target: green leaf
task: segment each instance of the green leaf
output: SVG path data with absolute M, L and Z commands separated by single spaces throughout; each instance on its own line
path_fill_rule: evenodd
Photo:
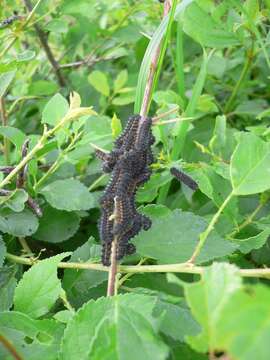
M 85 126 L 84 132 L 85 134 L 82 139 L 79 143 L 81 145 L 87 145 L 88 153 L 89 155 L 89 143 L 93 143 L 103 148 L 108 148 L 106 147 L 111 146 L 112 140 L 113 142 L 112 135 L 111 122 L 111 118 L 110 118 L 106 116 L 91 116 L 86 123 Z
M 249 21 L 252 22 L 256 22 L 256 20 L 258 20 L 260 16 L 260 6 L 258 0 L 246 0 L 244 5 L 246 10 L 246 13 L 245 13 L 247 16 Z
M 178 263 L 187 261 L 192 254 L 198 242 L 199 236 L 207 227 L 207 223 L 203 218 L 188 212 L 184 212 L 177 210 L 173 210 L 169 215 L 153 219 L 152 227 L 147 231 L 142 231 L 134 240 L 138 253 L 143 256 L 157 259 L 158 263 Z M 233 252 L 236 248 L 236 246 L 221 238 L 216 232 L 212 232 L 208 239 L 197 260 L 197 263 L 202 263 L 216 258 L 225 256 Z
M 222 28 L 222 23 L 218 23 L 214 21 L 212 17 L 205 11 L 195 2 L 194 2 L 188 6 L 182 16 L 183 26 L 183 30 L 192 38 L 203 46 L 207 47 L 218 48 L 222 48 L 230 46 L 239 44 L 239 40 L 235 37 L 234 33 L 227 31 Z
M 38 318 L 47 313 L 59 297 L 61 290 L 61 283 L 57 276 L 57 265 L 63 258 L 67 257 L 70 253 L 63 253 L 56 256 L 43 260 L 36 264 L 26 272 L 24 274 L 15 291 L 15 300 L 14 298 L 15 311 L 20 311 L 34 318 Z
M 39 227 L 37 231 L 34 236 L 36 239 L 50 243 L 58 243 L 67 240 L 75 234 L 79 227 L 80 221 L 80 217 L 76 213 L 72 212 L 61 211 L 53 208 L 47 205 L 43 212 L 43 216 L 40 220 Z
M 215 98 L 212 96 L 208 94 L 204 94 L 200 96 L 198 100 L 197 109 L 201 112 L 205 113 L 216 112 L 214 113 L 218 112 L 218 109 L 215 103 Z
M 262 112 L 268 104 L 264 99 L 256 99 L 254 100 L 247 100 L 242 102 L 238 105 L 234 111 L 234 114 L 236 114 L 244 116 L 248 116 L 253 118 L 255 117 L 259 117 Z
M 216 117 L 215 127 L 212 139 L 211 139 L 209 144 L 211 149 L 213 152 L 218 151 L 219 151 L 225 147 L 226 143 L 226 118 L 224 115 L 220 116 L 220 115 Z
M 186 107 L 185 112 L 186 117 L 194 117 L 197 108 L 198 102 L 203 90 L 205 84 L 207 73 L 207 69 L 208 63 L 212 55 L 211 51 L 208 55 L 204 50 L 203 55 L 203 60 L 201 64 L 200 71 L 197 77 L 192 90 L 192 95 Z M 190 121 L 181 121 L 183 122 L 176 123 L 175 127 L 174 132 L 176 136 L 173 146 L 172 153 L 172 159 L 177 160 L 183 149 L 185 142 L 186 135 L 190 125 Z
M 14 78 L 15 77 L 16 71 L 8 71 L 10 72 L 5 72 L 1 74 L 0 75 L 0 97 L 4 96 L 9 86 Z
M 42 113 L 42 123 L 50 124 L 50 125 L 54 126 L 58 123 L 59 123 L 61 119 L 65 116 L 69 109 L 69 105 L 67 101 L 61 94 L 57 93 L 52 97 L 46 105 Z
M 220 208 L 226 199 L 232 191 L 231 183 L 227 180 L 220 176 L 209 167 L 207 170 L 207 174 L 212 186 L 213 191 L 212 198 L 217 207 Z M 235 218 L 237 217 L 238 213 L 237 199 L 235 196 L 229 203 L 226 207 L 223 212 L 230 220 L 233 225 L 235 222 Z
M 58 86 L 55 82 L 51 81 L 41 80 L 37 80 L 39 81 L 32 82 L 29 87 L 29 95 L 42 96 L 48 96 L 52 95 L 57 91 L 58 87 Z
M 16 128 L 8 126 L 0 126 L 0 134 L 5 137 L 9 140 L 15 145 L 18 150 L 20 150 L 22 146 L 26 139 L 26 137 L 24 133 L 20 130 Z
M 173 342 L 170 347 L 171 349 L 171 360 L 178 360 L 182 359 L 189 360 L 209 360 L 209 357 L 205 354 L 198 353 L 192 350 L 187 344 L 178 342 Z
M 127 359 L 127 353 L 129 360 L 135 360 L 139 359 L 150 360 L 154 359 L 159 360 L 166 359 L 168 354 L 168 348 L 157 334 L 157 330 L 153 324 L 152 314 L 156 299 L 149 296 L 129 294 L 100 299 L 95 302 L 91 301 L 81 308 L 68 324 L 63 340 L 61 348 L 62 358 L 66 360 L 85 359 L 98 360 L 102 358 L 104 360 L 115 359 L 122 360 Z
M 11 267 L 6 267 L 0 268 L 0 311 L 5 311 L 10 309 L 13 303 L 13 298 L 16 285 L 17 282 L 15 278 L 16 271 L 16 267 L 14 266 L 9 266 Z
M 65 324 L 68 323 L 73 316 L 74 314 L 75 313 L 69 310 L 63 310 L 58 312 L 52 317 L 58 321 Z
M 268 167 L 270 162 L 270 144 L 263 141 L 258 137 L 250 133 L 242 133 L 240 137 L 239 142 L 232 156 L 230 167 L 231 179 L 234 195 L 246 195 L 258 193 L 265 191 L 270 188 L 270 179 Z
M 4 335 L 10 341 L 21 356 L 22 359 L 35 360 L 42 358 L 48 360 L 55 360 L 59 349 L 60 340 L 64 331 L 64 325 L 54 320 L 34 320 L 30 317 L 22 313 L 14 311 L 4 312 L 0 313 L 0 333 Z M 0 359 L 11 359 L 9 354 L 5 348 L 0 345 Z
M 163 301 L 160 301 L 156 307 L 154 313 L 155 315 L 155 311 L 160 317 L 161 312 L 163 314 L 160 326 L 160 331 L 166 335 L 177 341 L 185 342 L 184 341 L 185 336 L 190 335 L 196 335 L 200 330 L 200 328 L 196 322 L 192 317 L 190 311 L 187 307 L 181 306 Z
M 214 54 L 210 60 L 208 64 L 208 73 L 218 78 L 222 78 L 226 70 L 227 60 L 227 59 L 218 54 Z
M 25 190 L 21 189 L 17 189 L 14 191 L 9 195 L 5 196 L 1 196 L 0 200 L 0 204 L 5 206 L 9 208 L 15 212 L 20 212 L 24 210 L 25 204 L 25 203 L 28 199 L 28 195 Z
M 38 219 L 30 210 L 26 209 L 22 212 L 18 213 L 13 212 L 9 209 L 2 209 L 0 212 L 0 231 L 18 237 L 24 237 L 29 236 L 36 232 L 38 225 Z
M 127 70 L 122 70 L 117 76 L 114 82 L 114 92 L 116 92 L 116 93 L 121 89 L 123 88 L 126 83 L 128 79 L 128 74 Z
M 200 191 L 210 198 L 213 199 L 213 187 L 209 178 L 209 175 L 208 177 L 204 168 L 199 168 L 197 169 L 191 169 L 188 171 L 187 172 L 198 184 Z
M 69 300 L 73 305 L 77 307 L 81 306 L 84 302 L 89 300 L 89 299 L 93 293 L 94 288 L 107 281 L 108 276 L 106 272 L 91 270 L 79 270 L 75 271 L 72 269 L 67 269 L 64 271 L 63 286 L 67 293 Z M 100 261 L 101 255 L 101 245 L 94 244 L 93 238 L 90 238 L 87 242 L 75 250 L 70 259 L 70 262 L 95 262 Z
M 122 125 L 120 119 L 116 116 L 118 115 L 114 114 L 111 121 L 112 135 L 114 139 L 117 138 L 120 133 L 121 133 L 122 129 Z
M 164 171 L 160 173 L 156 173 L 152 174 L 150 179 L 143 187 L 139 189 L 137 196 L 137 201 L 140 202 L 144 202 L 148 201 L 149 202 L 154 200 L 158 193 L 158 189 L 165 184 L 166 184 L 171 180 L 172 176 L 169 171 Z
M 107 76 L 103 72 L 96 70 L 97 71 L 93 71 L 89 76 L 88 79 L 91 85 L 100 93 L 107 97 L 110 95 L 110 88 L 108 82 Z
M 18 54 L 17 55 L 16 57 L 18 62 L 26 62 L 32 60 L 36 55 L 35 51 L 27 50 L 24 51 Z
M 54 33 L 66 33 L 68 30 L 68 23 L 66 21 L 59 19 L 53 19 L 53 20 L 49 22 L 46 26 L 46 29 Z
M 168 216 L 171 212 L 171 210 L 165 206 L 164 205 L 150 204 L 142 208 L 142 212 L 146 215 L 148 216 L 157 218 L 158 217 Z M 140 209 L 141 211 L 141 208 Z
M 231 358 L 242 360 L 251 360 L 256 359 L 265 360 L 269 359 L 270 325 L 270 314 L 269 310 L 270 294 L 269 287 L 260 285 L 247 288 L 250 291 L 239 291 L 231 297 L 230 301 L 223 307 L 222 315 L 218 320 L 216 328 L 216 345 L 218 349 L 222 349 L 226 351 Z
M 120 106 L 124 106 L 130 104 L 134 102 L 134 94 L 121 94 L 121 95 L 113 99 L 112 104 L 115 105 Z
M 82 210 L 88 210 L 94 206 L 94 199 L 92 194 L 88 190 L 80 181 L 73 179 L 67 179 L 63 180 L 58 180 L 48 185 L 41 190 L 41 192 L 52 207 L 61 210 L 71 211 Z
M 234 241 L 233 242 L 239 245 L 239 249 L 242 253 L 246 254 L 250 252 L 252 250 L 261 248 L 266 242 L 270 234 L 270 228 L 264 230 L 255 236 L 244 239 L 234 239 Z
M 6 246 L 3 240 L 1 234 L 0 237 L 0 268 L 3 265 L 6 254 Z
M 270 109 L 267 109 L 263 111 L 258 114 L 256 118 L 259 120 L 261 120 L 266 117 L 269 117 L 270 115 Z
M 218 321 L 222 315 L 223 307 L 229 302 L 231 297 L 241 286 L 241 279 L 239 275 L 237 275 L 237 268 L 231 265 L 223 263 L 214 263 L 211 267 L 205 268 L 200 281 L 195 283 L 190 284 L 186 283 L 184 286 L 185 290 L 186 299 L 191 309 L 192 314 L 202 327 L 202 332 L 198 335 L 194 337 L 188 337 L 188 342 L 196 351 L 205 352 L 209 349 L 215 349 L 217 331 L 216 327 Z

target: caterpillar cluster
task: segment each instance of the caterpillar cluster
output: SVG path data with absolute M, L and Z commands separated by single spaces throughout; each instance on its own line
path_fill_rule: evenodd
M 141 117 L 138 114 L 130 117 L 124 130 L 120 136 L 116 139 L 114 149 L 109 153 L 104 153 L 97 149 L 96 156 L 103 161 L 103 171 L 112 175 L 109 182 L 100 201 L 102 213 L 99 224 L 99 231 L 103 249 L 102 254 L 102 263 L 106 266 L 110 265 L 111 250 L 113 239 L 117 237 L 117 247 L 116 252 L 117 260 L 121 259 L 126 255 L 133 254 L 136 250 L 135 246 L 128 241 L 139 233 L 141 229 L 148 230 L 151 226 L 151 219 L 137 212 L 135 201 L 135 197 L 137 189 L 149 180 L 151 173 L 150 166 L 153 162 L 153 156 L 151 150 L 151 146 L 154 142 L 154 138 L 151 131 L 152 120 L 149 116 L 140 124 Z
M 173 167 L 173 168 L 170 169 L 171 174 L 178 180 L 186 185 L 191 189 L 195 191 L 198 189 L 198 185 L 196 181 L 195 181 L 189 176 L 185 173 Z
M 14 15 L 11 16 L 7 18 L 0 22 L 0 29 L 2 29 L 9 26 L 10 25 L 14 22 L 20 20 L 22 20 L 24 17 L 17 14 L 17 12 L 14 12 Z

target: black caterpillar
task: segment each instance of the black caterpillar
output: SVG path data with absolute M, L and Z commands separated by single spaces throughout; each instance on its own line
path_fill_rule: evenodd
M 7 18 L 0 22 L 0 29 L 2 29 L 9 26 L 10 25 L 14 22 L 20 20 L 22 20 L 24 17 L 17 14 L 18 13 L 14 11 L 14 15 L 11 16 Z
M 195 181 L 189 176 L 185 173 L 173 167 L 173 168 L 170 169 L 171 174 L 181 182 L 182 182 L 186 185 L 191 189 L 195 191 L 198 189 L 198 185 L 196 181 Z
M 100 201 L 102 212 L 99 224 L 99 231 L 102 244 L 102 263 L 106 266 L 110 265 L 111 250 L 113 239 L 117 237 L 117 248 L 116 252 L 117 260 L 121 259 L 126 255 L 133 254 L 136 250 L 135 246 L 128 241 L 139 233 L 141 229 L 148 230 L 151 226 L 151 220 L 147 217 L 137 212 L 135 201 L 135 197 L 137 189 L 150 179 L 151 172 L 150 165 L 154 162 L 151 146 L 154 142 L 154 138 L 151 131 L 152 120 L 149 116 L 143 122 L 138 114 L 130 117 L 124 130 L 120 136 L 116 139 L 114 149 L 109 153 L 104 153 L 99 150 L 95 153 L 103 162 L 103 172 L 111 173 L 111 177 Z M 114 213 L 117 215 L 114 219 L 112 217 Z

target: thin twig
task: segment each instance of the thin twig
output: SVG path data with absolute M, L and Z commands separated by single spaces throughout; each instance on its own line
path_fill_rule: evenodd
M 25 22 L 20 26 L 19 30 L 22 32 L 26 27 L 29 23 L 33 17 L 37 8 L 38 8 L 40 4 L 43 0 L 38 0 L 37 2 L 27 17 Z M 13 36 L 12 40 L 8 43 L 8 44 L 3 50 L 0 54 L 0 58 L 2 58 L 9 50 L 14 44 L 19 37 L 17 34 L 12 34 Z
M 153 120 L 152 118 L 153 122 L 155 122 L 167 116 L 172 114 L 173 113 L 177 112 L 179 110 L 179 106 L 178 106 L 174 108 L 169 110 L 169 111 L 162 113 L 161 114 L 154 117 L 153 116 Z
M 111 253 L 111 264 L 109 270 L 108 282 L 107 291 L 107 296 L 114 296 L 116 291 L 116 286 L 117 266 L 116 254 L 117 246 L 117 237 L 115 237 L 112 244 Z
M 9 183 L 24 167 L 35 155 L 38 151 L 42 149 L 46 142 L 48 138 L 52 136 L 62 128 L 69 122 L 81 116 L 93 113 L 95 112 L 90 108 L 78 108 L 76 109 L 71 109 L 55 127 L 49 130 L 45 129 L 43 134 L 37 143 L 32 149 L 10 173 L 4 179 L 0 184 L 0 189 Z
M 102 151 L 104 153 L 109 153 L 109 151 L 96 145 L 96 144 L 90 142 L 90 144 L 89 142 L 90 146 L 96 150 Z
M 64 64 L 60 65 L 59 66 L 60 69 L 75 68 L 79 68 L 77 67 L 84 66 L 91 67 L 98 63 L 102 61 L 111 61 L 117 59 L 117 57 L 112 57 L 102 56 L 98 57 L 92 54 L 92 53 L 87 56 L 86 57 L 85 59 Z
M 195 118 L 191 117 L 177 117 L 179 118 L 175 118 L 163 121 L 159 121 L 153 122 L 153 125 L 165 125 L 171 123 L 173 123 L 181 121 L 189 121 Z
M 39 38 L 41 44 L 47 56 L 47 57 L 53 68 L 59 84 L 62 88 L 66 85 L 66 81 L 64 77 L 62 75 L 59 65 L 54 56 L 48 43 L 46 34 L 44 32 L 39 26 L 38 24 L 34 24 L 33 26 Z M 29 12 L 33 11 L 33 7 L 31 1 L 31 0 L 23 0 L 25 5 Z
M 63 159 L 69 151 L 73 150 L 74 146 L 74 145 L 81 135 L 81 133 L 79 133 L 75 136 L 74 136 L 69 145 L 61 152 L 60 153 L 55 161 L 49 168 L 45 174 L 37 181 L 33 188 L 35 192 L 36 192 L 45 181 L 59 168 L 61 164 Z
M 20 354 L 19 354 L 14 346 L 4 335 L 0 334 L 0 342 L 5 348 L 12 356 L 15 360 L 23 360 L 23 359 Z
M 234 87 L 232 92 L 224 108 L 224 112 L 225 114 L 229 112 L 234 101 L 243 82 L 244 81 L 252 63 L 254 54 L 254 40 L 252 40 L 252 44 L 250 49 L 247 50 L 247 56 L 246 61 L 242 70 L 239 78 L 235 86 Z
M 263 202 L 261 202 L 251 214 L 232 232 L 226 237 L 231 238 L 232 238 L 236 235 L 244 228 L 248 225 L 252 223 L 254 218 L 255 218 L 259 211 L 264 207 L 265 203 Z
M 116 288 L 117 268 L 117 252 L 118 236 L 114 236 L 111 249 L 110 265 L 109 272 L 108 281 L 107 292 L 107 296 L 113 296 L 116 294 L 117 286 Z M 117 203 L 119 200 L 117 196 L 114 199 L 114 210 L 112 219 L 114 220 L 114 225 L 116 225 L 119 218 L 119 213 L 118 215 L 117 210 L 119 207 Z
M 3 96 L 1 97 L 0 98 L 0 113 L 2 122 L 2 126 L 6 126 L 8 125 L 8 121 L 7 114 L 5 107 L 5 100 Z M 5 161 L 6 165 L 9 165 L 9 141 L 6 136 L 4 136 L 4 140 L 3 149 Z
M 97 52 L 105 43 L 106 45 L 106 41 L 113 37 L 113 34 L 119 29 L 120 29 L 123 24 L 137 9 L 142 1 L 143 0 L 138 0 L 140 1 L 136 1 L 134 5 L 128 7 L 128 10 L 120 20 L 111 33 L 104 37 L 103 41 L 99 44 L 92 50 L 90 54 L 86 55 L 84 59 L 65 64 L 60 65 L 58 66 L 62 69 L 74 67 L 79 67 L 85 65 L 90 67 L 101 61 L 112 60 L 117 59 L 117 57 L 108 57 L 105 55 L 99 57 L 94 54 Z
M 126 274 L 118 280 L 117 287 L 118 288 L 122 287 L 122 286 L 129 278 L 133 276 L 133 273 L 128 273 Z M 147 258 L 142 258 L 139 262 L 137 266 L 139 266 L 146 262 L 147 260 Z
M 101 176 L 90 185 L 88 189 L 90 192 L 97 188 L 102 181 L 106 178 L 107 174 L 102 174 Z
M 76 61 L 73 62 L 60 65 L 59 64 L 60 69 L 75 68 L 85 65 L 86 65 L 89 67 L 93 66 L 93 65 L 102 60 L 102 58 L 95 57 L 89 58 L 89 56 L 86 57 L 86 58 L 82 60 Z
M 24 253 L 28 254 L 26 255 L 31 255 L 33 254 L 26 240 L 24 239 L 26 238 L 20 237 L 18 239 L 22 247 Z
M 231 192 L 224 201 L 208 225 L 205 231 L 200 234 L 199 242 L 198 243 L 191 257 L 187 262 L 193 264 L 200 253 L 207 239 L 210 234 L 214 229 L 214 227 L 223 211 L 230 201 L 234 195 L 234 194 L 235 193 Z
M 128 265 L 130 266 L 121 265 L 117 267 L 118 272 L 125 273 L 134 273 L 132 274 L 141 273 L 179 273 L 196 274 L 200 275 L 203 274 L 205 267 L 200 266 L 196 266 L 192 264 L 184 263 L 178 263 L 180 264 L 157 265 Z M 90 270 L 103 271 L 108 272 L 109 268 L 101 264 L 93 263 L 62 262 L 58 263 L 58 268 L 65 269 L 86 270 Z M 239 269 L 238 274 L 243 277 L 256 278 L 270 278 L 270 268 L 264 268 L 262 269 Z M 31 266 L 41 261 L 40 260 L 22 257 L 7 253 L 6 258 L 11 261 L 17 263 L 29 266 Z

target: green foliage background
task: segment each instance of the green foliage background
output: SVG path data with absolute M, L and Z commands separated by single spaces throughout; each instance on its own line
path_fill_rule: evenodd
M 0 189 L 10 190 L 0 195 L 0 359 L 7 360 L 15 358 L 9 350 L 14 349 L 19 359 L 36 360 L 177 359 L 201 360 L 205 359 L 268 360 L 270 356 L 270 308 L 269 191 L 270 187 L 269 76 L 270 65 L 269 28 L 270 2 L 255 0 L 190 0 L 174 1 L 175 14 L 162 20 L 162 4 L 153 0 L 138 1 L 126 0 L 39 0 L 30 16 L 24 5 L 27 1 L 5 0 L 0 10 L 1 22 L 17 11 L 21 17 L 8 26 L 0 25 L 0 53 L 1 143 L 0 165 L 12 167 L 14 173 L 7 175 L 0 173 Z M 96 147 L 109 150 L 131 114 L 139 112 L 154 51 L 161 43 L 165 58 L 159 64 L 150 112 L 154 116 L 171 112 L 153 125 L 156 140 L 154 151 L 156 159 L 150 181 L 138 191 L 137 200 L 140 211 L 151 217 L 154 226 L 148 231 L 143 231 L 133 240 L 138 253 L 122 260 L 122 271 L 118 279 L 118 295 L 106 299 L 107 273 L 100 263 L 100 244 L 96 225 L 100 215 L 99 198 L 109 178 L 101 172 L 101 164 L 94 153 Z M 195 192 L 173 179 L 169 170 L 173 166 L 182 169 L 198 182 L 199 189 Z M 26 182 L 23 188 L 16 187 L 16 178 L 23 161 L 28 164 Z M 56 61 L 53 68 L 39 40 L 38 26 Z M 35 199 L 44 214 L 40 217 L 29 206 L 29 199 Z M 22 159 L 21 150 L 26 139 L 30 140 L 28 157 Z M 185 264 L 196 250 L 195 266 Z

